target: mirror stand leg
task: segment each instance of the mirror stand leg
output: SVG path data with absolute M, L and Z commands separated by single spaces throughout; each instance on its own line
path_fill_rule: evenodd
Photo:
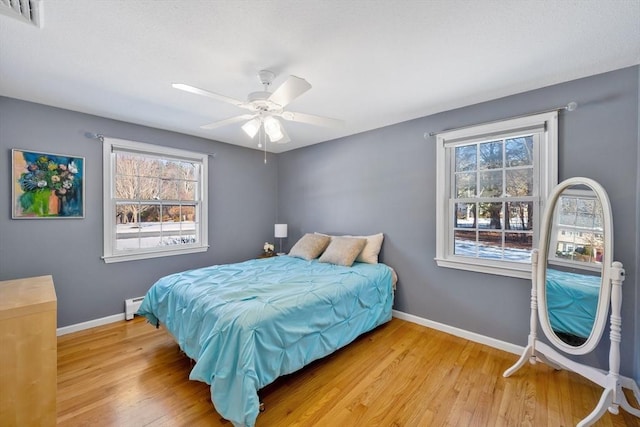
M 613 400 L 613 389 L 608 388 L 604 390 L 602 395 L 596 407 L 590 414 L 577 424 L 577 427 L 586 427 L 591 425 L 603 415 L 607 411 L 608 407 L 612 404 Z
M 637 404 L 640 404 L 640 389 L 637 384 L 633 379 L 626 377 L 620 376 L 619 380 L 622 388 L 627 388 L 625 389 L 631 390 L 636 400 Z M 640 417 L 640 412 L 637 412 L 636 416 Z
M 639 418 L 640 418 L 640 409 L 633 407 L 626 397 L 623 390 L 625 388 L 631 390 L 638 404 L 640 404 L 640 390 L 634 380 L 630 378 L 622 376 L 619 376 L 619 386 L 617 392 L 617 401 L 616 403 L 629 413 Z
M 530 343 L 525 349 L 517 362 L 503 373 L 503 377 L 508 377 L 526 364 L 527 359 L 532 359 L 532 363 L 534 363 L 535 357 L 533 347 Z

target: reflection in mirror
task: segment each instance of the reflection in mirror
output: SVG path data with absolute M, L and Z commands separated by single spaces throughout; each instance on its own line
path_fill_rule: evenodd
M 596 319 L 602 278 L 602 259 L 604 248 L 603 214 L 601 202 L 590 188 L 573 186 L 564 190 L 557 200 L 553 215 L 553 223 L 550 234 L 546 273 L 546 295 L 548 318 L 554 334 L 566 344 L 576 347 L 583 345 L 591 334 Z

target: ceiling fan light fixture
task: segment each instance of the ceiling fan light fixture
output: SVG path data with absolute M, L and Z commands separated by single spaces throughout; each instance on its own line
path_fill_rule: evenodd
M 281 129 L 280 122 L 272 116 L 269 116 L 264 119 L 264 123 L 265 131 L 269 137 L 270 141 L 274 142 L 278 141 L 284 137 L 284 135 Z
M 261 124 L 261 121 L 257 118 L 255 118 L 247 122 L 241 127 L 244 132 L 251 138 L 253 139 L 258 132 L 260 128 Z

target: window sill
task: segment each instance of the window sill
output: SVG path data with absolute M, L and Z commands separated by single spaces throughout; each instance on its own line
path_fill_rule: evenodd
M 439 267 L 451 268 L 488 274 L 527 279 L 531 280 L 531 264 L 514 265 L 512 264 L 503 266 L 499 266 L 494 263 L 487 263 L 486 261 L 477 259 L 452 259 L 434 258 Z
M 105 263 L 112 263 L 147 259 L 189 254 L 194 253 L 205 252 L 208 250 L 208 246 L 186 248 L 178 250 L 171 250 L 148 252 L 129 254 L 107 255 L 103 256 L 102 258 Z

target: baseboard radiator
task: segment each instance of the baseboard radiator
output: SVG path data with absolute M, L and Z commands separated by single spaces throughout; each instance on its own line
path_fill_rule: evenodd
M 126 320 L 130 320 L 134 318 L 134 315 L 138 310 L 144 299 L 144 297 L 138 297 L 136 298 L 126 299 L 125 302 L 125 318 Z

